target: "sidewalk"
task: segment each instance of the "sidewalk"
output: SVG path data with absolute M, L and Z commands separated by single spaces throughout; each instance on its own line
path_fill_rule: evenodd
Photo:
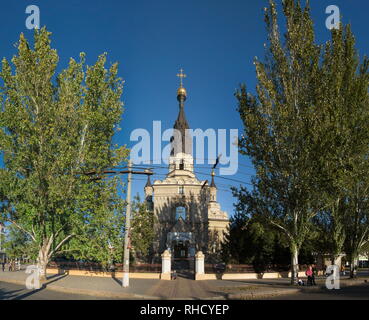
M 61 292 L 95 296 L 100 297 L 108 297 L 118 299 L 158 299 L 146 295 L 146 292 L 157 284 L 160 280 L 140 279 L 130 279 L 130 288 L 123 288 L 121 285 L 121 279 L 76 276 L 60 275 L 49 275 L 46 284 L 47 289 L 53 290 Z M 0 272 L 0 281 L 12 283 L 25 286 L 27 275 L 23 269 L 22 271 L 10 272 Z
M 271 297 L 285 296 L 287 294 L 307 294 L 311 293 L 313 295 L 317 293 L 326 293 L 331 291 L 326 288 L 326 277 L 318 277 L 316 280 L 316 286 L 290 286 L 290 279 L 279 279 L 257 280 L 249 280 L 242 282 L 245 285 L 237 288 L 237 283 L 233 284 L 233 288 L 229 282 L 228 285 L 233 293 L 228 295 L 228 299 L 261 299 Z M 369 278 L 364 276 L 353 279 L 351 279 L 347 276 L 340 278 L 340 287 L 343 288 L 358 286 L 365 284 L 369 282 Z M 235 293 L 236 289 L 240 289 L 238 293 Z M 227 291 L 227 287 L 222 290 Z
M 249 299 L 261 299 L 267 297 L 275 297 L 280 295 L 295 294 L 302 292 L 316 292 L 325 288 L 325 279 L 321 279 L 317 280 L 318 287 L 303 287 L 291 286 L 288 279 L 264 280 L 220 280 L 196 281 L 179 277 L 173 281 L 167 281 L 147 279 L 130 279 L 130 288 L 122 288 L 121 283 L 121 279 L 75 276 L 63 275 L 53 275 L 48 278 L 46 285 L 47 289 L 63 292 L 115 299 L 137 299 L 141 300 L 176 299 L 204 300 Z M 25 282 L 28 275 L 23 270 L 15 272 L 0 272 L 0 281 L 13 283 L 25 286 Z M 350 280 L 344 279 L 341 283 L 342 286 L 354 285 L 359 283 L 363 283 L 364 279 L 361 278 L 356 280 Z
M 47 289 L 54 290 L 61 292 L 88 295 L 96 297 L 108 297 L 114 299 L 148 299 L 152 300 L 163 299 L 180 299 L 203 300 L 212 300 L 237 299 L 235 295 L 240 291 L 239 286 L 253 289 L 246 292 L 254 297 L 260 294 L 266 295 L 285 294 L 291 292 L 291 288 L 286 289 L 284 288 L 274 288 L 266 287 L 262 285 L 257 288 L 253 285 L 251 286 L 242 282 L 224 281 L 219 280 L 211 281 L 196 281 L 179 277 L 176 281 L 167 281 L 144 279 L 130 279 L 130 288 L 121 288 L 121 279 L 91 277 L 60 275 L 54 275 L 49 277 L 46 285 Z M 0 281 L 8 282 L 25 286 L 25 282 L 28 275 L 23 270 L 15 272 L 0 272 Z M 229 290 L 223 288 L 228 286 Z M 292 289 L 294 293 L 297 290 Z

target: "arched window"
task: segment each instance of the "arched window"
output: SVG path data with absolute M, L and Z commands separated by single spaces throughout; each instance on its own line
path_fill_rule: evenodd
M 179 220 L 181 217 L 184 221 L 186 218 L 186 208 L 181 206 L 177 207 L 176 208 L 176 220 Z

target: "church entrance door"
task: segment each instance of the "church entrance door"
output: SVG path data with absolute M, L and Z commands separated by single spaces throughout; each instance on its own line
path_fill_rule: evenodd
M 193 268 L 191 268 L 191 263 L 193 259 L 189 257 L 190 249 L 190 245 L 189 241 L 184 241 L 180 240 L 178 241 L 174 241 L 173 244 L 173 249 L 174 257 L 173 261 L 172 270 L 176 270 L 178 276 L 183 278 L 192 279 L 194 278 Z
M 174 244 L 174 258 L 177 259 L 185 259 L 188 257 L 188 253 L 189 247 L 188 249 L 188 244 L 182 241 L 179 241 Z

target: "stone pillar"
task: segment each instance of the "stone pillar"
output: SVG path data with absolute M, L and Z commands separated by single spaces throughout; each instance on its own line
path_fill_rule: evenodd
M 201 250 L 195 256 L 195 280 L 201 280 L 205 279 L 205 268 L 204 259 L 205 257 Z
M 171 255 L 168 250 L 165 250 L 163 254 L 161 255 L 162 259 L 162 267 L 161 280 L 171 280 Z

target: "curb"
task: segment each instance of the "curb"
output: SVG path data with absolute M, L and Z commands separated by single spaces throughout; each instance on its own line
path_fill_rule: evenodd
M 230 300 L 252 300 L 265 298 L 270 297 L 280 296 L 281 295 L 296 294 L 301 292 L 301 290 L 296 288 L 297 289 L 292 289 L 274 290 L 262 292 L 252 292 L 248 293 L 232 294 L 227 294 L 227 299 Z

